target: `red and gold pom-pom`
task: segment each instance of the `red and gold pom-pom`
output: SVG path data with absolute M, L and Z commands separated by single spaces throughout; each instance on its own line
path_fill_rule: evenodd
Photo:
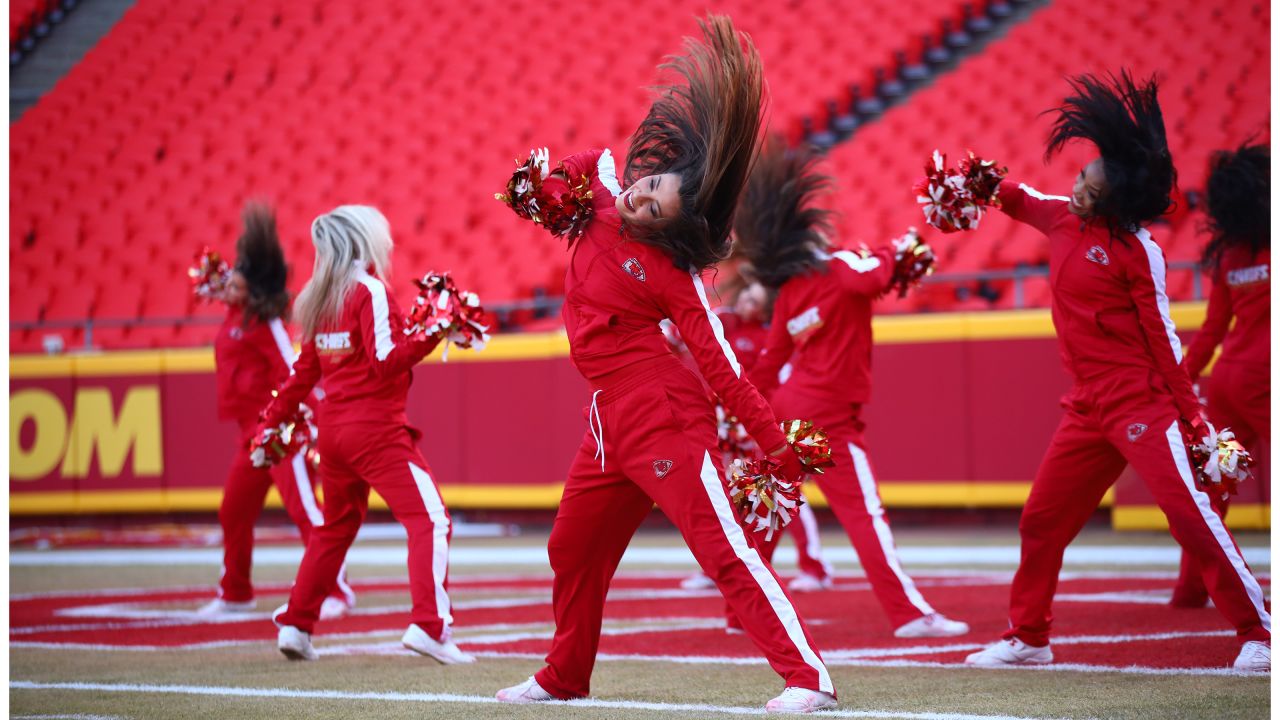
M 226 261 L 221 258 L 220 254 L 206 246 L 195 254 L 194 263 L 188 270 L 193 292 L 198 297 L 207 301 L 214 301 L 220 299 L 229 282 L 231 274 L 231 269 Z
M 895 252 L 895 264 L 893 274 L 886 292 L 891 292 L 896 289 L 900 298 L 905 296 L 910 288 L 919 284 L 923 278 L 933 273 L 937 261 L 932 248 L 921 240 L 916 228 L 910 227 L 907 233 L 893 241 Z
M 256 467 L 273 466 L 300 452 L 308 453 L 308 448 L 313 448 L 318 435 L 311 409 L 306 404 L 300 404 L 296 412 L 288 419 L 278 425 L 262 428 L 250 443 L 249 449 L 251 460 Z M 316 463 L 318 464 L 318 453 L 316 453 Z
M 489 338 L 487 325 L 483 324 L 484 312 L 477 294 L 458 290 L 448 272 L 440 274 L 432 272 L 413 282 L 419 287 L 420 292 L 405 320 L 404 334 L 408 336 L 441 336 L 445 343 L 444 357 L 446 361 L 450 343 L 465 349 L 471 348 L 483 349 Z
M 1199 441 L 1190 446 L 1192 461 L 1196 469 L 1197 479 L 1204 489 L 1220 492 L 1223 499 L 1238 492 L 1238 484 L 1251 476 L 1253 458 L 1235 437 L 1233 431 L 1224 427 L 1220 432 L 1207 422 L 1207 434 Z
M 830 442 L 825 432 L 809 421 L 796 419 L 780 422 L 780 427 L 792 449 L 796 454 L 808 472 L 821 475 L 824 468 L 832 466 Z
M 729 488 L 730 499 L 744 516 L 744 520 L 756 532 L 766 532 L 766 540 L 771 540 L 775 532 L 789 524 L 804 501 L 801 491 L 801 483 L 784 481 L 776 476 L 781 463 L 773 456 L 757 459 L 735 459 L 730 467 Z
M 755 455 L 757 446 L 739 419 L 734 415 L 717 399 L 715 403 L 715 409 L 717 421 L 717 445 L 722 452 L 727 454 L 733 459 L 746 459 Z
M 1007 168 L 998 166 L 995 162 L 978 158 L 970 151 L 958 168 L 946 168 L 946 155 L 935 150 L 930 161 L 925 168 L 925 176 L 913 186 L 926 221 L 932 226 L 946 233 L 977 229 L 987 209 L 999 207 L 998 186 L 1007 174 Z
M 507 205 L 519 216 L 541 225 L 557 237 L 567 237 L 571 242 L 581 236 L 593 215 L 591 181 L 588 175 L 572 176 L 562 163 L 554 171 L 565 175 L 569 190 L 556 193 L 544 188 L 544 182 L 553 172 L 548 167 L 548 150 L 544 149 L 531 151 L 530 158 L 523 163 L 517 160 L 517 168 L 508 182 L 506 193 L 496 193 L 495 198 Z

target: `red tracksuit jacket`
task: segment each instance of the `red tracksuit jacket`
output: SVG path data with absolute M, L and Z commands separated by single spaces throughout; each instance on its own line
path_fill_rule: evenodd
M 1068 197 L 1048 196 L 1007 179 L 998 188 L 1003 210 L 1014 219 L 1035 227 L 1048 237 L 1050 248 L 1050 282 L 1052 297 L 1052 316 L 1064 365 L 1077 382 L 1088 381 L 1118 366 L 1146 367 L 1160 375 L 1183 419 L 1197 418 L 1201 411 L 1186 371 L 1181 367 L 1182 348 L 1169 312 L 1169 301 L 1165 290 L 1166 264 L 1163 252 L 1144 228 L 1121 239 L 1113 239 L 1103 224 L 1083 221 L 1068 210 Z
M 621 192 L 613 158 L 607 150 L 593 150 L 571 156 L 562 162 L 575 179 L 584 173 L 592 179 L 594 217 L 583 236 L 577 241 L 566 277 L 566 295 L 562 313 L 570 343 L 571 360 L 588 381 L 641 362 L 672 356 L 672 352 L 658 325 L 665 318 L 671 318 L 709 386 L 741 420 L 760 446 L 771 450 L 786 442 L 767 403 L 747 380 L 725 336 L 721 322 L 709 306 L 700 275 L 677 268 L 670 257 L 657 248 L 629 238 L 614 205 L 614 191 Z
M 751 381 L 767 395 L 778 386 L 778 371 L 790 359 L 793 370 L 786 384 L 789 389 L 814 398 L 838 404 L 863 404 L 870 399 L 870 372 L 872 345 L 872 303 L 887 288 L 893 272 L 893 250 L 882 248 L 865 258 L 849 251 L 838 251 L 829 257 L 825 272 L 815 270 L 792 278 L 782 285 L 777 294 L 766 348 L 751 375 Z
M 227 315 L 214 341 L 218 411 L 218 419 L 245 422 L 255 421 L 261 408 L 271 400 L 271 394 L 288 376 L 295 357 L 293 346 L 281 320 L 277 318 L 265 324 L 252 317 L 246 324 L 242 306 L 229 306 Z
M 339 322 L 303 343 L 293 371 L 266 412 L 264 422 L 268 427 L 286 420 L 322 376 L 325 381 L 325 394 L 319 414 L 327 426 L 370 422 L 407 425 L 406 398 L 412 379 L 412 368 L 436 346 L 438 339 L 411 341 L 402 334 L 403 318 L 393 297 L 383 282 L 361 269 L 346 297 Z
M 1184 366 L 1192 380 L 1197 379 L 1211 358 L 1216 347 L 1221 343 L 1223 347 L 1219 362 L 1270 367 L 1270 249 L 1255 254 L 1245 248 L 1231 248 L 1223 254 L 1214 278 L 1205 322 L 1188 347 Z M 1230 327 L 1233 316 L 1236 324 Z

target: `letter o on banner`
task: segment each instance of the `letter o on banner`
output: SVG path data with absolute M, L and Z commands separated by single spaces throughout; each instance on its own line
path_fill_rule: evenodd
M 62 402 L 58 397 L 49 391 L 37 388 L 29 388 L 10 394 L 10 475 L 13 480 L 27 481 L 39 479 L 49 474 L 61 461 L 67 442 L 67 414 Z M 34 439 L 29 448 L 22 447 L 21 438 L 22 427 L 30 420 L 34 425 Z

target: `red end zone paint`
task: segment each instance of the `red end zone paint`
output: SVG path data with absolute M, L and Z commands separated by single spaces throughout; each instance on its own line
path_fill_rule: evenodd
M 1110 575 L 1063 579 L 1055 607 L 1055 660 L 1111 668 L 1222 668 L 1230 665 L 1239 644 L 1216 610 L 1174 610 L 1165 604 L 1173 578 Z M 210 590 L 189 588 L 19 596 L 10 602 L 11 643 L 39 643 L 44 646 L 89 644 L 109 648 L 184 648 L 199 652 L 201 645 L 270 642 L 276 634 L 268 613 L 285 600 L 286 584 L 259 587 L 259 613 L 240 619 L 209 623 L 191 612 L 210 597 Z M 972 624 L 968 637 L 898 641 L 863 579 L 842 578 L 831 591 L 793 596 L 799 610 L 815 629 L 822 650 L 834 660 L 961 663 L 969 651 L 996 639 L 1007 625 L 1004 603 L 1008 592 L 1008 576 L 975 574 L 971 576 L 917 576 L 918 585 L 939 611 Z M 726 636 L 719 626 L 725 605 L 717 592 L 680 590 L 677 578 L 625 574 L 615 580 L 605 614 L 606 630 L 599 652 L 613 656 L 673 656 L 704 660 L 757 658 L 759 654 L 744 636 Z M 549 577 L 455 578 L 451 583 L 457 638 L 463 648 L 481 652 L 543 655 L 549 647 L 551 618 Z M 408 611 L 407 583 L 396 579 L 353 584 L 362 601 L 353 616 L 319 625 L 316 641 L 322 653 L 327 645 L 341 645 L 344 652 L 390 651 L 387 638 L 403 630 Z M 369 607 L 374 597 L 382 607 Z

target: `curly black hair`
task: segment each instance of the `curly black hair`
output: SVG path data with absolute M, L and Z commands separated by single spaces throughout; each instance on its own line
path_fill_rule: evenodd
M 1113 237 L 1123 237 L 1166 213 L 1172 205 L 1172 195 L 1176 185 L 1176 173 L 1167 142 L 1162 114 L 1158 101 L 1158 84 L 1154 76 L 1137 85 L 1128 71 L 1122 69 L 1118 78 L 1110 73 L 1103 77 L 1087 74 L 1067 79 L 1074 94 L 1065 99 L 1062 106 L 1045 112 L 1057 112 L 1058 116 L 1050 133 L 1044 157 L 1046 162 L 1074 139 L 1084 139 L 1095 145 L 1102 158 L 1107 188 L 1095 205 L 1093 214 L 1106 223 Z
M 1201 264 L 1207 269 L 1216 269 L 1223 253 L 1228 247 L 1243 246 L 1255 253 L 1270 247 L 1270 154 L 1268 146 L 1260 144 L 1246 144 L 1233 151 L 1217 151 L 1211 159 L 1207 191 L 1208 229 L 1213 236 L 1204 251 Z
M 237 242 L 237 257 L 234 269 L 246 279 L 247 291 L 245 319 L 252 317 L 264 322 L 277 318 L 287 318 L 291 298 L 286 288 L 287 267 L 278 234 L 276 219 L 272 210 L 264 203 L 252 202 L 244 207 L 243 216 L 244 229 Z
M 748 35 L 737 32 L 728 16 L 710 15 L 699 23 L 703 41 L 686 38 L 684 55 L 670 57 L 660 68 L 672 70 L 685 80 L 661 88 L 647 115 L 634 133 L 628 151 L 624 181 L 630 184 L 647 175 L 674 173 L 681 177 L 679 215 L 659 228 L 636 231 L 637 239 L 667 251 L 678 268 L 701 271 L 728 257 L 734 211 L 758 149 L 764 102 L 764 80 L 761 60 Z
M 808 146 L 789 150 L 781 136 L 773 135 L 767 141 L 753 169 L 740 202 L 734 225 L 737 242 L 748 264 L 743 274 L 770 289 L 777 289 L 792 277 L 813 270 L 822 271 L 827 266 L 817 252 L 826 249 L 831 231 L 831 210 L 817 204 L 818 197 L 832 189 L 832 178 L 818 170 L 819 158 Z

